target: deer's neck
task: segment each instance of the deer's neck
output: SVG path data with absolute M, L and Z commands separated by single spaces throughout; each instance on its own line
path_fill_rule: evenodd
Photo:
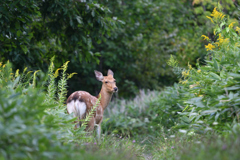
M 102 88 L 98 96 L 99 99 L 99 95 L 101 95 L 100 104 L 102 105 L 103 109 L 104 111 L 105 109 L 108 105 L 112 97 L 112 94 L 114 93 L 110 93 L 106 91 L 106 90 Z

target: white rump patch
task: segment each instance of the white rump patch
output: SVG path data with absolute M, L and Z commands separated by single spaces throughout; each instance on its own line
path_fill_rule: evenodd
M 82 119 L 84 115 L 86 112 L 86 104 L 83 102 L 78 101 L 80 100 L 73 101 L 73 100 L 69 103 L 67 103 L 67 109 L 69 113 L 69 114 L 73 113 L 74 117 L 78 117 L 78 119 Z M 76 126 L 79 127 L 79 124 Z

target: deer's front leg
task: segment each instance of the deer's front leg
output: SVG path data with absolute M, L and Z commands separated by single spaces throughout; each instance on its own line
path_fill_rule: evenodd
M 96 128 L 97 136 L 98 139 L 100 139 L 101 131 L 101 124 L 95 124 Z

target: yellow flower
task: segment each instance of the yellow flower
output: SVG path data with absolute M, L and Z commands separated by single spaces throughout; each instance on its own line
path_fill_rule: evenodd
M 192 66 L 188 63 L 189 70 L 193 69 L 192 68 Z
M 235 23 L 237 22 L 233 22 L 227 27 L 232 28 L 234 23 Z
M 189 70 L 188 71 L 184 71 L 183 70 L 182 75 L 185 77 L 189 75 Z
M 240 29 L 237 25 L 236 30 L 239 34 Z
M 240 47 L 240 45 L 238 42 L 236 43 L 235 44 L 236 47 Z
M 185 84 L 189 81 L 187 80 L 181 82 L 183 83 L 181 84 Z
M 55 72 L 54 76 L 55 78 L 58 77 L 59 73 L 59 69 L 60 70 L 63 68 L 58 68 Z
M 68 79 L 69 79 L 73 77 L 73 75 L 77 74 L 75 71 L 74 73 L 68 74 L 67 80 Z
M 206 17 L 211 20 L 212 23 L 214 23 L 213 19 L 211 17 L 207 16 Z
M 222 14 L 221 20 L 222 19 L 226 16 Z
M 201 71 L 202 70 L 197 70 L 197 73 L 200 73 Z
M 219 37 L 217 40 L 219 41 L 214 43 L 217 44 L 219 46 L 223 44 L 224 43 L 228 43 L 229 42 L 229 38 L 224 39 L 224 38 L 221 34 L 220 32 Z
M 23 73 L 25 73 L 27 69 L 27 67 L 25 67 Z
M 19 69 L 17 69 L 15 75 L 15 77 L 18 77 L 19 75 Z
M 5 68 L 5 64 L 4 63 L 3 68 Z
M 213 17 L 216 19 L 222 19 L 226 16 L 216 10 L 216 7 L 215 7 L 211 15 Z
M 197 82 L 195 83 L 198 85 L 201 83 Z
M 205 38 L 203 39 L 206 40 L 210 40 L 208 36 L 202 35 L 201 37 Z
M 215 46 L 209 43 L 208 45 L 205 45 L 205 47 L 207 50 L 207 51 L 211 50 L 215 48 Z

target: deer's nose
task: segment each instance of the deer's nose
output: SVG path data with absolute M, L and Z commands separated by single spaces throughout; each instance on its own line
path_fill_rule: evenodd
M 116 87 L 114 87 L 114 91 L 117 92 L 118 90 L 118 88 Z

